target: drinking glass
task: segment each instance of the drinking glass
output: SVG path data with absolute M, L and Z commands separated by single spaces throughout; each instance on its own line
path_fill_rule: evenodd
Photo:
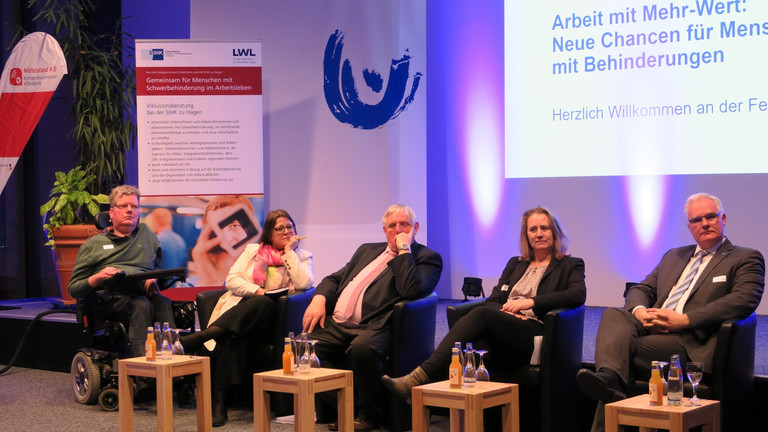
M 310 368 L 319 368 L 321 367 L 321 363 L 319 359 L 316 354 L 315 344 L 319 341 L 317 340 L 308 340 L 308 341 L 310 345 Z
M 185 354 L 184 349 L 180 341 L 179 329 L 175 329 L 172 333 L 173 339 L 173 343 L 172 347 L 174 356 L 175 355 L 183 355 Z
M 475 352 L 479 354 L 479 365 L 476 371 L 476 377 L 477 381 L 490 381 L 489 373 L 484 364 L 483 356 L 488 350 L 476 350 Z
M 697 388 L 699 383 L 702 378 L 703 374 L 703 366 L 702 362 L 687 362 L 686 365 L 686 374 L 688 378 L 692 385 L 693 391 L 693 396 L 689 400 L 689 406 L 699 406 L 701 405 L 697 396 Z

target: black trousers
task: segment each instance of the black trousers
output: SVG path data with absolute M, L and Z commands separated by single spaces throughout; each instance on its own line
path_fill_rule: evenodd
M 679 354 L 681 365 L 688 361 L 688 356 L 682 333 L 656 334 L 650 334 L 631 313 L 623 309 L 608 308 L 603 313 L 597 333 L 595 349 L 595 357 L 596 369 L 609 368 L 618 374 L 626 385 L 632 378 L 648 379 L 650 375 L 650 368 L 652 360 L 668 361 L 673 354 Z
M 355 402 L 356 409 L 370 421 L 381 424 L 386 392 L 381 380 L 384 368 L 384 361 L 389 352 L 390 342 L 390 331 L 388 327 L 380 330 L 352 329 L 340 326 L 330 317 L 326 317 L 324 330 L 318 324 L 308 338 L 319 340 L 316 344 L 316 353 L 321 362 L 321 366 L 353 371 Z
M 226 335 L 216 339 L 216 347 L 212 354 L 212 366 L 213 390 L 218 391 L 240 386 L 245 375 L 250 345 L 256 341 L 269 339 L 273 331 L 272 319 L 275 307 L 275 301 L 267 296 L 249 296 L 242 298 L 238 304 L 225 312 L 209 326 L 218 326 L 227 331 Z
M 439 344 L 436 350 L 421 366 L 433 382 L 448 379 L 448 368 L 450 364 L 453 346 L 455 342 L 462 342 L 462 348 L 466 347 L 467 341 L 475 344 L 482 340 L 489 353 L 489 360 L 485 364 L 493 381 L 494 369 L 505 368 L 514 368 L 529 364 L 533 350 L 533 342 L 534 336 L 543 335 L 543 324 L 533 319 L 524 320 L 493 307 L 483 306 L 478 306 L 458 320 Z
M 170 299 L 159 294 L 149 297 L 144 295 L 134 296 L 129 296 L 121 294 L 112 294 L 109 301 L 109 307 L 120 315 L 121 319 L 128 322 L 128 336 L 130 340 L 132 353 L 134 357 L 144 356 L 147 333 L 147 328 L 152 327 L 155 321 L 162 323 L 169 322 L 170 327 L 175 327 L 174 318 L 172 310 L 172 303 Z

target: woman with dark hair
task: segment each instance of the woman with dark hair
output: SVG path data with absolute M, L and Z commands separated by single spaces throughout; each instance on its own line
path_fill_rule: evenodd
M 411 397 L 411 387 L 431 382 L 447 379 L 451 360 L 451 352 L 455 342 L 474 342 L 486 340 L 496 359 L 495 363 L 511 368 L 529 364 L 534 346 L 534 337 L 543 335 L 544 326 L 542 320 L 546 313 L 556 308 L 574 308 L 584 304 L 586 297 L 584 263 L 582 259 L 566 255 L 569 244 L 568 236 L 553 213 L 542 207 L 535 207 L 525 212 L 522 217 L 520 241 L 520 255 L 509 260 L 493 292 L 480 306 L 473 309 L 455 323 L 429 358 L 408 375 L 398 378 L 383 377 L 385 385 L 394 393 L 403 398 Z
M 226 280 L 227 292 L 220 297 L 212 313 L 208 327 L 200 332 L 184 336 L 181 341 L 186 351 L 196 351 L 203 345 L 212 352 L 213 368 L 213 426 L 225 425 L 227 419 L 226 398 L 228 392 L 239 386 L 245 367 L 247 347 L 254 331 L 262 331 L 270 325 L 274 304 L 274 294 L 289 294 L 297 290 L 309 289 L 313 284 L 313 273 L 312 254 L 298 247 L 300 239 L 297 235 L 294 221 L 285 210 L 274 210 L 268 214 L 258 243 L 248 245 L 229 271 Z

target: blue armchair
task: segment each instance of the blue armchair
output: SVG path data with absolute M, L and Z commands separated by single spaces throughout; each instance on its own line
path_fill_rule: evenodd
M 407 374 L 417 367 L 431 355 L 434 349 L 436 326 L 437 294 L 433 292 L 429 295 L 417 300 L 399 302 L 395 305 L 391 321 L 391 343 L 389 356 L 385 365 L 385 373 L 390 376 L 399 377 Z M 397 432 L 411 429 L 411 406 L 398 397 L 391 395 L 390 400 L 390 430 Z
M 258 364 L 265 369 L 276 369 L 282 367 L 281 358 L 284 345 L 284 339 L 290 331 L 299 334 L 302 329 L 302 317 L 316 289 L 311 288 L 305 291 L 297 292 L 288 296 L 282 296 L 277 299 L 274 320 L 275 326 L 272 332 L 261 339 L 264 343 L 257 346 L 258 358 L 262 359 Z M 196 298 L 198 317 L 201 328 L 206 328 L 212 312 L 218 300 L 227 290 L 222 288 L 198 293 Z
M 399 302 L 394 305 L 390 328 L 391 332 L 390 351 L 384 365 L 384 372 L 390 376 L 401 376 L 409 373 L 430 356 L 434 350 L 436 326 L 437 296 L 434 292 L 429 295 L 420 299 Z M 411 406 L 396 396 L 390 394 L 385 411 L 385 422 L 391 432 L 399 432 L 411 429 Z M 318 421 L 325 422 L 332 418 L 332 408 L 322 401 L 317 407 Z

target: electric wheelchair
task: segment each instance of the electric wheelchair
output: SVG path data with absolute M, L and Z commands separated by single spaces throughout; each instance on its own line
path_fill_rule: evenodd
M 88 342 L 88 346 L 80 349 L 73 358 L 71 366 L 71 381 L 75 399 L 78 403 L 89 404 L 97 402 L 104 411 L 114 411 L 118 409 L 118 359 L 133 357 L 125 321 L 109 308 L 110 292 L 98 290 L 83 298 L 77 300 L 76 317 Z M 165 289 L 177 283 L 186 281 L 186 268 L 176 268 L 174 269 L 158 270 L 123 276 L 127 279 L 143 280 L 157 278 L 160 289 Z M 180 329 L 194 329 L 195 317 L 195 309 L 194 302 L 179 302 L 173 301 L 173 309 L 176 327 Z M 192 402 L 195 397 L 195 382 L 180 378 L 175 388 L 178 403 L 182 405 Z

